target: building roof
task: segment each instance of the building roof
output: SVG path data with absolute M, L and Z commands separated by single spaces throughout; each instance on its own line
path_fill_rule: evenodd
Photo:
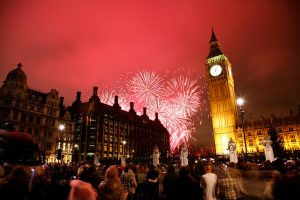
M 154 121 L 150 120 L 147 116 L 140 116 L 136 114 L 133 112 L 121 110 L 121 109 L 114 106 L 111 106 L 103 103 L 99 101 L 94 101 L 90 99 L 90 101 L 82 103 L 77 104 L 76 106 L 70 107 L 68 108 L 72 110 L 73 114 L 74 113 L 89 115 L 89 114 L 96 115 L 104 115 L 106 114 L 114 118 L 119 119 L 119 121 L 130 122 L 134 123 L 135 124 L 145 125 L 155 126 L 153 125 L 160 126 L 162 127 L 160 128 L 164 128 L 160 121 Z
M 212 28 L 212 33 L 210 41 L 210 49 L 209 54 L 207 58 L 211 58 L 219 55 L 223 55 L 223 53 L 220 46 L 217 38 L 215 34 L 213 29 Z

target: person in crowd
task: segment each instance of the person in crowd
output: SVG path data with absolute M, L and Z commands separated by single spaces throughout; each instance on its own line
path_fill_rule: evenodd
M 149 171 L 147 173 L 146 178 L 148 185 L 148 190 L 149 200 L 158 200 L 159 196 L 159 184 L 158 179 L 159 173 L 156 169 L 154 165 L 150 165 L 149 167 Z
M 219 200 L 236 200 L 240 198 L 241 194 L 240 195 L 241 191 L 239 185 L 235 179 L 231 176 L 230 172 L 227 168 L 223 168 L 222 173 L 223 171 L 222 176 L 218 177 L 217 182 L 217 193 L 216 191 Z
M 177 176 L 176 172 L 175 174 L 175 169 L 174 165 L 170 164 L 168 167 L 167 172 L 163 180 L 163 189 L 166 196 L 166 198 L 170 200 L 175 199 L 175 194 L 174 192 L 175 188 L 175 184 Z
M 116 167 L 115 166 L 111 166 L 109 167 L 108 167 L 105 173 L 105 180 L 100 183 L 98 189 L 98 200 L 126 200 L 128 194 L 124 188 L 122 184 L 118 175 L 118 171 Z
M 268 182 L 266 184 L 265 191 L 264 189 L 263 199 L 266 200 L 273 200 L 275 199 L 273 194 L 274 190 L 275 184 L 279 182 L 281 178 L 281 173 L 277 170 L 273 170 L 272 173 L 272 179 Z
M 45 195 L 45 199 L 47 200 L 56 199 L 54 200 L 59 200 L 66 199 L 62 197 L 64 197 L 62 185 L 61 187 L 60 182 L 59 172 L 57 170 L 53 170 L 50 175 L 50 178 L 48 183 L 47 183 Z
M 142 165 L 141 164 L 137 170 L 136 174 L 137 186 L 135 193 L 135 199 L 145 199 L 148 192 L 147 191 L 147 184 L 146 180 L 147 170 L 147 166 Z
M 97 196 L 97 192 L 94 189 L 90 183 L 85 182 L 81 180 L 72 180 L 70 183 L 71 190 L 70 191 L 68 200 L 96 200 Z
M 283 200 L 287 199 L 292 200 L 298 200 L 300 196 L 300 178 L 295 167 L 293 166 L 287 166 L 283 172 L 284 172 L 281 176 L 281 178 L 278 178 L 275 182 L 272 194 L 273 194 L 274 199 Z
M 96 200 L 97 198 L 97 193 L 95 189 L 92 184 L 91 177 L 92 172 L 90 171 L 89 170 L 90 166 L 85 166 L 79 171 L 78 176 L 79 177 L 73 176 L 69 178 L 72 179 L 69 184 L 71 189 L 70 188 L 69 196 L 68 200 Z
M 205 166 L 205 171 L 207 172 L 203 175 L 202 176 L 200 181 L 200 185 L 203 189 L 203 196 L 204 200 L 216 200 L 215 190 L 216 190 L 217 179 L 217 175 L 213 173 L 212 172 L 212 167 L 211 163 L 207 163 Z
M 137 186 L 137 184 L 134 173 L 133 173 L 131 169 L 129 172 L 129 168 L 127 166 L 124 168 L 124 172 L 121 175 L 121 181 L 124 187 L 128 194 L 127 200 L 132 200 Z
M 172 199 L 179 200 L 183 199 L 196 200 L 201 200 L 203 195 L 201 192 L 199 184 L 197 184 L 197 182 L 191 175 L 190 169 L 189 166 L 182 166 L 179 171 L 179 174 L 177 178 L 176 176 L 175 184 L 174 186 Z
M 1 180 L 0 187 L 0 199 L 3 200 L 10 200 L 14 199 L 19 200 L 26 200 L 28 199 L 29 191 L 29 175 L 25 168 L 21 166 L 17 166 L 12 169 L 8 175 Z

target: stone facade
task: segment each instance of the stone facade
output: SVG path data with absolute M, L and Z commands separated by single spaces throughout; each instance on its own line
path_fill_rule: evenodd
M 56 162 L 56 155 L 57 149 L 62 149 L 63 161 L 67 162 L 71 160 L 72 156 L 74 128 L 74 124 L 71 120 L 71 116 L 63 104 L 64 97 L 58 97 L 58 90 L 52 89 L 48 92 L 42 92 L 35 90 L 29 88 L 27 84 L 27 77 L 22 69 L 22 65 L 18 64 L 17 68 L 9 72 L 0 89 L 0 123 L 13 123 L 17 131 L 28 133 L 32 135 L 34 142 L 38 143 L 41 154 L 45 162 Z M 58 127 L 63 124 L 65 128 L 59 131 Z
M 123 157 L 143 161 L 151 161 L 152 152 L 154 147 L 157 146 L 161 154 L 160 159 L 166 159 L 170 150 L 170 145 L 169 134 L 166 128 L 160 123 L 157 113 L 154 121 L 149 119 L 146 112 L 146 108 L 144 108 L 144 113 L 140 116 L 135 113 L 133 101 L 130 104 L 130 111 L 122 111 L 118 103 L 118 97 L 115 95 L 115 101 L 113 106 L 102 103 L 97 94 L 98 87 L 94 87 L 92 95 L 87 102 L 81 102 L 81 92 L 77 92 L 77 97 L 76 99 L 70 108 L 75 124 L 75 137 L 74 139 L 76 155 L 76 160 L 86 160 L 90 162 L 94 161 L 97 162 L 103 160 L 119 160 Z
M 271 126 L 276 129 L 279 138 L 283 141 L 285 150 L 289 151 L 300 150 L 300 112 L 296 115 L 292 113 L 288 116 L 278 116 L 272 115 L 268 118 L 263 117 L 259 120 L 255 120 L 253 119 L 244 123 L 244 131 L 246 135 L 246 139 L 247 149 L 248 153 L 264 152 L 264 140 L 268 137 L 268 133 L 271 127 Z M 237 140 L 236 142 L 239 147 L 240 154 L 243 150 L 244 146 L 243 131 L 241 127 L 237 133 Z

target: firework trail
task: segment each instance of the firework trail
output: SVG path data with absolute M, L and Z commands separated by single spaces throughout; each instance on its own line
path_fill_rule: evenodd
M 117 87 L 110 90 L 103 90 L 99 96 L 101 102 L 109 105 L 113 105 L 115 95 L 118 95 L 119 99 L 119 104 L 123 110 L 129 110 L 129 102 L 134 102 L 137 113 L 142 113 L 143 107 L 146 107 L 149 118 L 153 120 L 157 111 L 159 119 L 164 126 L 166 127 L 170 134 L 170 144 L 171 152 L 173 152 L 177 146 L 179 148 L 182 142 L 186 142 L 192 137 L 191 135 L 195 128 L 194 121 L 197 120 L 200 125 L 202 120 L 199 117 L 194 119 L 195 114 L 200 111 L 201 103 L 201 98 L 203 94 L 203 90 L 204 86 L 199 81 L 202 77 L 197 76 L 195 80 L 191 80 L 183 75 L 184 69 L 180 68 L 176 71 L 181 75 L 177 76 L 172 75 L 169 71 L 162 76 L 154 72 L 146 71 L 142 71 L 135 74 L 129 72 L 126 76 L 122 76 Z M 128 84 L 122 85 L 125 81 Z
M 132 76 L 127 86 L 129 91 L 131 91 L 131 95 L 135 97 L 139 105 L 142 105 L 148 108 L 148 114 L 152 120 L 155 112 L 159 113 L 159 118 L 162 124 L 166 127 L 170 134 L 170 147 L 172 151 L 184 141 L 188 141 L 191 136 L 192 128 L 193 124 L 191 118 L 198 110 L 200 106 L 201 94 L 201 89 L 197 82 L 181 75 L 178 77 L 173 78 L 169 81 L 164 80 L 169 77 L 168 76 L 160 77 L 157 73 L 144 71 Z M 182 69 L 178 72 L 182 74 Z
M 181 116 L 182 118 L 186 118 L 190 117 L 197 112 L 198 109 L 200 105 L 200 96 L 199 91 L 200 87 L 198 86 L 196 81 L 192 81 L 185 77 L 181 76 L 178 78 L 173 78 L 169 83 L 168 81 L 167 93 L 170 94 L 170 99 L 174 105 L 177 105 L 178 112 Z
M 135 98 L 140 100 L 140 101 L 148 103 L 149 99 L 151 98 L 155 98 L 160 97 L 164 95 L 164 88 L 163 79 L 157 74 L 155 72 L 151 72 L 143 71 L 144 72 L 140 72 L 132 77 L 128 84 L 128 87 Z

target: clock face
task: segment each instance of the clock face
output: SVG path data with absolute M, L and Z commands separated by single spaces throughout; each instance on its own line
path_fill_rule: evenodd
M 222 67 L 220 65 L 216 64 L 217 65 L 213 65 L 210 69 L 210 73 L 212 76 L 216 76 L 220 75 L 222 71 Z

